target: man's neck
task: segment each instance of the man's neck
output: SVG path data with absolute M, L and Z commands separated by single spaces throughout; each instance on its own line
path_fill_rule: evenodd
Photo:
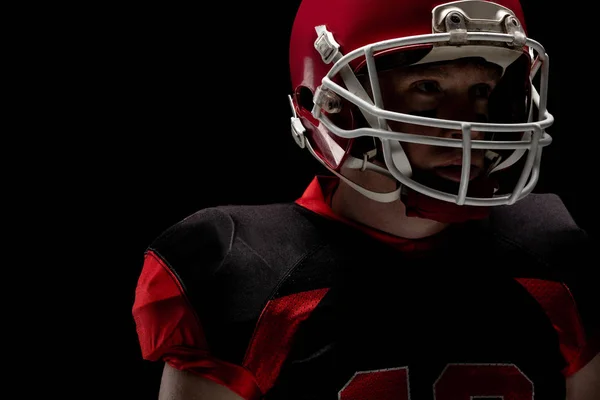
M 375 229 L 388 233 L 395 236 L 410 239 L 418 239 L 427 237 L 438 233 L 445 229 L 449 224 L 427 219 L 406 216 L 406 209 L 403 203 L 399 200 L 389 203 L 381 203 L 370 199 L 361 194 L 346 184 L 341 180 L 333 195 L 331 207 L 334 212 L 339 215 Z

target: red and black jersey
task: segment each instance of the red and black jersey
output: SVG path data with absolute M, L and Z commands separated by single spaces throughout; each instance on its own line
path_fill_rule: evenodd
M 590 275 L 589 244 L 585 233 L 577 227 L 557 195 L 531 194 L 516 204 L 494 208 L 489 219 L 458 224 L 430 238 L 418 240 L 399 239 L 335 216 L 327 204 L 336 179 L 318 176 L 298 201 L 288 204 L 218 206 L 199 211 L 166 230 L 148 248 L 137 288 L 133 313 L 144 359 L 161 360 L 176 368 L 196 373 L 230 388 L 245 399 L 296 400 L 367 400 L 507 398 L 565 400 L 565 377 L 574 373 L 598 353 L 598 316 L 591 307 L 598 299 Z

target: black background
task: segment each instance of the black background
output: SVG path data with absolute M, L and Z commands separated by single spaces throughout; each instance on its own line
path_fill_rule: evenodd
M 67 360 L 71 373 L 68 386 L 81 398 L 156 399 L 162 366 L 141 360 L 131 309 L 145 247 L 164 229 L 200 208 L 221 204 L 247 204 L 295 200 L 321 166 L 293 142 L 289 126 L 287 43 L 298 0 L 268 3 L 228 2 L 194 4 L 162 3 L 117 4 L 82 10 L 54 26 L 53 40 L 42 36 L 38 39 L 53 50 L 56 74 L 43 77 L 49 87 L 43 100 L 52 104 L 54 92 L 59 91 L 68 98 L 49 117 L 56 129 L 50 141 L 62 151 L 44 155 L 55 163 L 51 172 L 41 168 L 42 184 L 36 188 L 60 203 L 47 235 L 60 227 L 68 212 L 74 222 L 69 226 L 70 239 L 53 247 L 74 255 L 75 269 L 69 275 L 71 292 L 63 294 L 72 311 L 66 317 L 76 328 L 59 334 L 61 344 L 52 348 L 50 358 Z M 597 113 L 593 101 L 598 88 L 596 68 L 590 63 L 590 49 L 576 34 L 592 33 L 582 19 L 594 11 L 550 8 L 548 1 L 528 0 L 524 2 L 529 35 L 543 44 L 550 56 L 549 110 L 557 121 L 548 131 L 555 140 L 544 152 L 541 179 L 536 191 L 559 193 L 577 222 L 593 235 L 598 235 L 597 214 L 593 204 L 598 133 L 592 122 Z

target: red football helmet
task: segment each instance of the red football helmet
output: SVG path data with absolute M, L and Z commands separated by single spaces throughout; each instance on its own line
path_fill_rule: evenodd
M 290 101 L 293 110 L 292 131 L 297 143 L 308 150 L 330 171 L 373 200 L 384 202 L 402 199 L 411 215 L 451 222 L 486 216 L 489 206 L 511 204 L 530 193 L 538 181 L 542 148 L 553 140 L 544 130 L 553 123 L 553 117 L 546 109 L 548 77 L 548 55 L 539 43 L 527 37 L 522 8 L 518 0 L 465 0 L 445 3 L 433 0 L 370 0 L 303 0 L 298 10 L 292 30 L 289 53 L 290 70 L 293 89 Z M 502 67 L 502 77 L 490 97 L 490 118 L 487 122 L 442 119 L 391 111 L 383 105 L 378 75 L 380 70 L 465 58 L 478 57 Z M 441 186 L 424 179 L 411 164 L 403 148 L 403 142 L 462 149 L 462 170 L 459 183 Z M 398 189 L 389 193 L 376 193 L 353 183 L 339 172 L 342 166 L 360 169 L 370 169 L 398 180 Z M 393 131 L 389 121 L 454 130 L 461 133 L 459 138 L 437 137 Z M 486 173 L 482 179 L 470 180 L 471 149 L 485 149 Z M 485 133 L 483 140 L 471 139 L 474 131 Z M 533 83 L 539 70 L 539 94 Z M 369 82 L 368 91 L 361 82 Z

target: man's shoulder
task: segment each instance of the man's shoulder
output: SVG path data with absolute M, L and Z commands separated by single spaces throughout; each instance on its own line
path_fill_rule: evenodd
M 314 241 L 315 228 L 302 208 L 293 203 L 279 203 L 259 205 L 223 205 L 201 209 L 169 227 L 158 236 L 148 247 L 148 251 L 154 252 L 175 268 L 183 268 L 185 264 L 202 264 L 204 269 L 215 269 L 234 251 L 244 247 L 268 258 L 270 253 L 275 253 L 288 245 L 294 245 L 296 251 L 300 251 Z M 207 267 L 212 263 L 212 268 Z
M 553 193 L 533 193 L 511 205 L 495 207 L 491 213 L 490 220 L 494 228 L 499 232 L 518 237 L 528 237 L 532 239 L 542 240 L 555 239 L 562 241 L 571 237 L 576 240 L 587 235 L 576 222 L 560 197 Z
M 519 249 L 522 253 L 526 253 L 545 263 L 552 264 L 564 261 L 576 254 L 584 254 L 589 251 L 590 239 L 587 233 L 579 226 L 562 200 L 559 195 L 551 193 L 532 193 L 514 204 L 510 205 L 495 207 L 491 213 L 489 221 L 493 233 L 500 242 L 513 249 Z

